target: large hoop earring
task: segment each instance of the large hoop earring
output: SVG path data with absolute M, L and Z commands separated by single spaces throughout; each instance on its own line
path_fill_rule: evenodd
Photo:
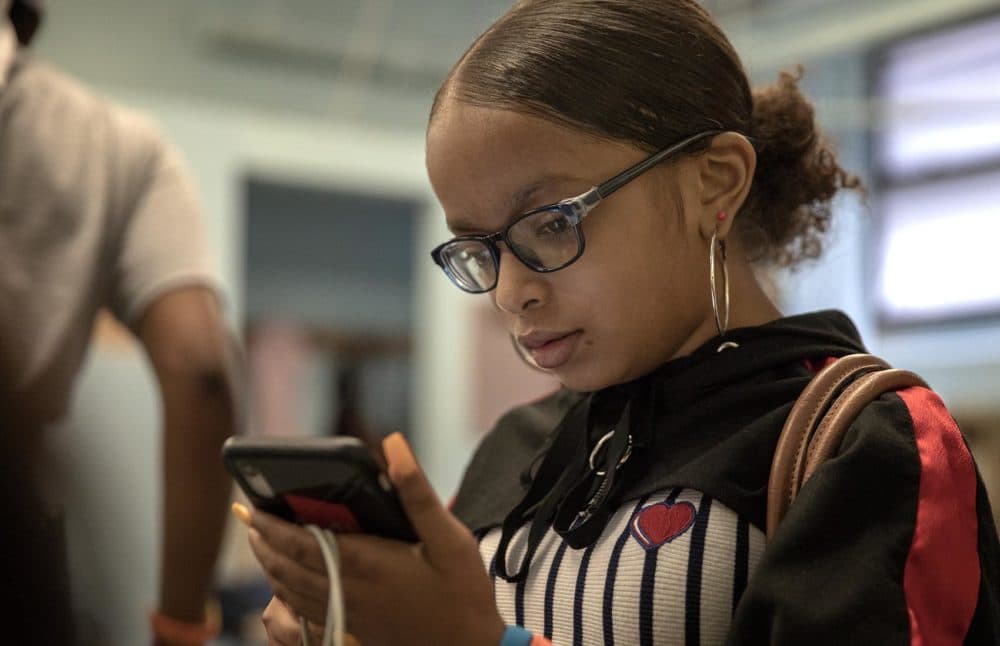
M 710 278 L 711 298 L 715 320 L 719 336 L 724 336 L 728 328 L 729 322 L 730 304 L 729 281 L 726 253 L 726 247 L 725 240 L 718 240 L 718 245 L 721 253 L 722 265 L 722 275 L 724 284 L 723 295 L 725 310 L 724 316 L 720 315 L 719 296 L 716 281 L 716 269 L 715 252 L 718 231 L 716 229 L 711 238 L 709 259 L 710 263 Z

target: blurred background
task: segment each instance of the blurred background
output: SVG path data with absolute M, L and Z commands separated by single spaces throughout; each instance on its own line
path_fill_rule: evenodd
M 219 268 L 228 288 L 227 315 L 246 340 L 251 389 L 250 428 L 260 433 L 406 432 L 440 493 L 447 498 L 455 490 L 472 446 L 503 410 L 554 389 L 555 384 L 519 363 L 484 298 L 471 298 L 455 290 L 429 259 L 428 250 L 449 235 L 423 171 L 423 135 L 430 102 L 443 76 L 473 38 L 510 6 L 510 0 L 171 0 L 51 0 L 36 51 L 107 95 L 151 113 L 189 161 L 197 177 Z M 714 0 L 706 3 L 726 28 L 757 84 L 772 82 L 778 71 L 802 62 L 807 72 L 802 86 L 816 101 L 819 119 L 838 146 L 845 166 L 863 175 L 871 190 L 866 201 L 853 197 L 840 200 L 827 252 L 818 264 L 770 278 L 786 314 L 836 306 L 854 317 L 872 351 L 919 373 L 942 394 L 969 437 L 995 501 L 1000 500 L 1000 237 L 1000 3 L 992 0 Z M 152 375 L 137 345 L 108 319 L 102 322 L 70 416 L 56 433 L 74 495 L 67 520 L 74 593 L 83 632 L 96 644 L 135 644 L 147 641 L 146 611 L 154 604 L 160 511 L 148 505 L 159 485 L 157 402 Z M 239 618 L 266 594 L 245 549 L 245 532 L 232 527 L 219 573 L 229 632 L 223 643 L 254 643 L 257 610 Z

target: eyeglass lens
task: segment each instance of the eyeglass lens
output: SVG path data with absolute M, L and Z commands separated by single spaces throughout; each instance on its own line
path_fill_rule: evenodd
M 563 213 L 556 209 L 549 209 L 525 216 L 512 225 L 507 234 L 507 241 L 511 250 L 524 264 L 537 271 L 553 271 L 561 268 L 574 260 L 581 251 L 581 237 Z M 484 240 L 457 240 L 442 249 L 441 256 L 447 266 L 449 274 L 456 285 L 467 291 L 481 292 L 490 290 L 495 286 L 498 270 L 497 259 Z

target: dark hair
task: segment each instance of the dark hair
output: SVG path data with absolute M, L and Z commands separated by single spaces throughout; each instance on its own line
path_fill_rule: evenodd
M 797 89 L 801 71 L 781 74 L 775 85 L 752 92 L 740 59 L 712 17 L 695 0 L 522 0 L 478 38 L 454 67 L 435 98 L 431 118 L 445 95 L 470 104 L 515 110 L 579 129 L 601 138 L 628 141 L 652 153 L 703 130 L 726 130 L 745 134 L 757 150 L 757 168 L 750 192 L 735 226 L 756 259 L 786 266 L 821 254 L 821 235 L 829 227 L 831 198 L 841 187 L 858 188 L 861 183 L 838 165 L 833 149 L 815 127 L 813 107 Z
M 8 13 L 8 17 L 15 30 L 18 41 L 22 46 L 28 46 L 33 39 L 42 21 L 44 3 L 40 0 L 15 0 L 11 3 Z

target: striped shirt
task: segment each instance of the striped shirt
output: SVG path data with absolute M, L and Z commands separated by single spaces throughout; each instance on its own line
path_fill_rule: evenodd
M 532 646 L 576 644 L 692 644 L 725 642 L 729 646 L 842 646 L 846 644 L 917 646 L 1000 644 L 1000 546 L 988 497 L 963 436 L 938 395 L 925 388 L 910 388 L 880 397 L 860 411 L 835 455 L 815 471 L 764 550 L 759 528 L 765 524 L 769 475 L 774 447 L 791 406 L 826 358 L 864 351 L 852 322 L 838 311 L 793 316 L 761 326 L 733 330 L 728 336 L 741 347 L 718 353 L 718 338 L 646 376 L 633 397 L 656 395 L 650 419 L 637 418 L 633 431 L 647 439 L 640 456 L 643 469 L 620 481 L 622 506 L 592 549 L 572 550 L 552 533 L 540 544 L 525 584 L 494 583 L 501 617 L 534 631 Z M 579 417 L 589 395 L 562 392 L 505 414 L 476 451 L 455 501 L 453 511 L 479 537 L 487 565 L 496 549 L 500 525 L 527 493 L 526 465 L 549 448 L 554 433 L 586 427 Z M 518 571 L 524 536 L 508 548 L 508 569 Z
M 763 533 L 723 504 L 695 490 L 676 488 L 624 503 L 612 517 L 600 539 L 593 546 L 578 550 L 571 549 L 554 530 L 550 529 L 538 547 L 526 579 L 515 585 L 495 576 L 493 564 L 501 529 L 490 530 L 480 540 L 480 551 L 493 579 L 497 606 L 505 623 L 522 626 L 560 646 L 580 646 L 585 644 L 660 645 L 720 644 L 725 638 L 735 608 L 762 553 L 765 541 Z M 527 526 L 516 532 L 508 551 L 509 566 L 516 568 L 526 547 Z

